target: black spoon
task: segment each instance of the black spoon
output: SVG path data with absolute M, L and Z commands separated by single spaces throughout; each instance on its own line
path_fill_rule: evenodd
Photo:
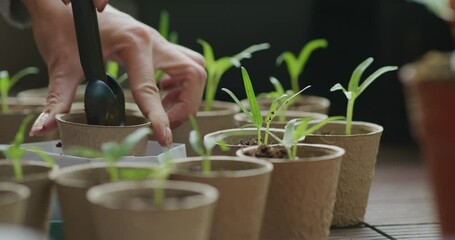
M 84 72 L 85 78 L 88 83 L 85 91 L 84 102 L 87 120 L 87 124 L 99 125 L 117 126 L 125 124 L 125 100 L 123 91 L 119 83 L 105 72 L 97 16 L 96 10 L 93 4 L 92 0 L 75 0 L 71 2 L 72 7 L 81 64 Z

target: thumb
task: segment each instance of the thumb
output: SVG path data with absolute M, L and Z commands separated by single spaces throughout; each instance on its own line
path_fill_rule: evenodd
M 35 121 L 33 125 L 29 134 L 31 136 L 38 136 L 46 134 L 57 126 L 57 123 L 55 117 L 56 114 L 69 112 L 75 93 L 77 87 L 82 77 L 80 74 L 71 74 L 65 73 L 68 71 L 55 71 L 49 70 L 50 79 L 49 80 L 49 87 L 48 95 L 45 108 L 44 110 Z

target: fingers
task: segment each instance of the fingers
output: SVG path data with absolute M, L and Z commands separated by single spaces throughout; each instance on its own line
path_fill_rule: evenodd
M 109 1 L 110 0 L 93 0 L 93 3 L 98 12 L 102 12 L 105 8 Z M 62 0 L 62 2 L 66 5 L 67 5 L 72 1 L 70 0 Z
M 49 89 L 47 101 L 45 109 L 35 121 L 29 134 L 31 136 L 37 136 L 44 135 L 57 126 L 55 115 L 59 113 L 64 113 L 69 112 L 76 89 L 82 77 L 81 73 L 82 69 L 78 71 L 74 71 L 74 69 L 69 69 L 65 66 L 55 66 L 51 63 L 49 66 Z
M 199 109 L 206 77 L 206 73 L 203 64 L 203 59 L 198 62 L 194 59 L 200 58 L 193 52 L 188 49 L 183 51 L 183 48 L 175 47 L 177 45 L 171 45 L 174 47 L 168 48 L 164 48 L 164 51 L 159 51 L 155 60 L 157 69 L 163 70 L 169 77 L 164 78 L 160 84 L 163 90 L 168 91 L 163 100 L 163 105 L 166 107 L 171 127 L 173 128 L 179 125 L 186 120 L 189 114 L 196 114 Z
M 115 36 L 118 39 L 111 39 L 115 42 L 122 43 L 118 53 L 119 57 L 124 61 L 129 78 L 129 83 L 134 97 L 141 111 L 147 118 L 151 120 L 155 138 L 161 145 L 168 145 L 172 144 L 172 133 L 170 129 L 168 117 L 161 103 L 161 99 L 158 88 L 155 83 L 152 54 L 151 39 L 149 33 L 143 28 L 134 28 Z
M 202 66 L 205 67 L 205 61 L 203 56 L 197 52 L 183 46 L 177 44 L 171 43 L 173 45 L 179 50 L 183 53 L 189 57 L 197 63 Z

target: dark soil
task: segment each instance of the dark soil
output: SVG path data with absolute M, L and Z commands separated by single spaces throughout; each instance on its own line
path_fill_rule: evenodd
M 262 144 L 251 154 L 255 157 L 262 158 L 270 158 L 287 159 L 289 158 L 285 149 L 286 148 L 275 146 L 273 146 Z
M 240 139 L 238 145 L 247 146 L 256 146 L 258 143 L 257 138 L 252 138 L 254 139 Z

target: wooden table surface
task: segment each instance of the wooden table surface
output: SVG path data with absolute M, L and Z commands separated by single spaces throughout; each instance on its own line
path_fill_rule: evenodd
M 374 179 L 371 187 L 367 212 L 365 218 L 365 223 L 355 227 L 332 229 L 329 240 L 363 239 L 367 240 L 392 239 L 413 239 L 420 240 L 424 239 L 433 240 L 441 239 L 441 236 L 437 219 L 427 170 L 417 147 L 413 146 L 381 146 L 378 157 Z

